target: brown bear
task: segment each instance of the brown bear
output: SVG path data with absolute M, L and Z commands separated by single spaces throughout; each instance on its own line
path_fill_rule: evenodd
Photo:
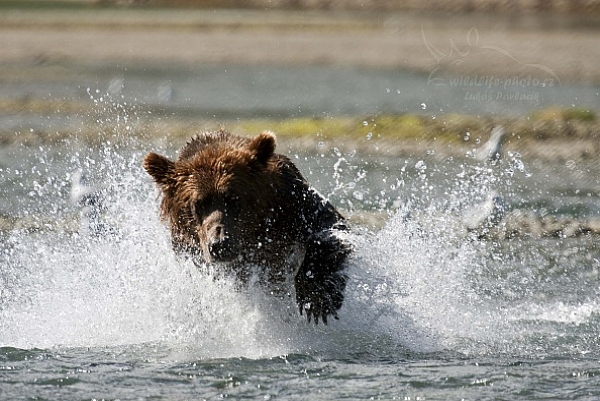
M 170 226 L 173 248 L 177 253 L 190 256 L 197 266 L 212 266 L 218 271 L 232 274 L 243 284 L 259 272 L 260 281 L 274 294 L 284 294 L 294 287 L 296 299 L 301 315 L 305 311 L 309 322 L 313 317 L 316 324 L 321 319 L 326 325 L 328 316 L 337 317 L 337 312 L 342 305 L 347 278 L 344 268 L 352 247 L 338 235 L 347 229 L 343 218 L 329 202 L 310 186 L 297 168 L 288 157 L 275 153 L 276 139 L 272 132 L 264 132 L 253 138 L 238 137 L 223 130 L 198 134 L 182 148 L 177 160 L 173 161 L 155 153 L 150 153 L 145 157 L 143 165 L 162 191 L 161 216 Z

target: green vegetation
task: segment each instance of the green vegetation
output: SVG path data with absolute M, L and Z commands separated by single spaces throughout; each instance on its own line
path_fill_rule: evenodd
M 86 102 L 33 99 L 24 98 L 19 100 L 0 100 L 0 114 L 57 115 L 77 116 L 81 123 L 67 131 L 46 131 L 0 132 L 0 146 L 31 145 L 75 139 L 96 146 L 110 140 L 114 144 L 121 143 L 130 145 L 159 142 L 177 147 L 201 130 L 222 128 L 244 135 L 253 135 L 264 130 L 274 131 L 282 143 L 291 147 L 314 148 L 317 144 L 337 147 L 341 149 L 390 154 L 410 153 L 415 154 L 433 149 L 437 155 L 463 155 L 486 141 L 495 125 L 503 125 L 507 134 L 505 147 L 536 157 L 552 157 L 575 158 L 600 156 L 600 121 L 593 110 L 572 108 L 565 109 L 549 108 L 516 118 L 493 116 L 477 116 L 454 114 L 432 116 L 408 114 L 392 115 L 387 114 L 353 117 L 345 116 L 310 118 L 306 117 L 282 119 L 253 119 L 222 121 L 196 118 L 192 116 L 161 115 L 156 111 L 127 107 L 117 104 L 96 105 Z
M 325 139 L 345 138 L 350 139 L 388 139 L 415 140 L 443 138 L 448 141 L 455 141 L 464 135 L 460 133 L 467 129 L 480 127 L 482 123 L 466 116 L 451 115 L 443 116 L 440 120 L 418 115 L 404 114 L 400 115 L 379 115 L 355 118 L 345 117 L 310 118 L 300 118 L 281 120 L 250 120 L 240 122 L 236 128 L 241 131 L 250 133 L 266 129 L 277 132 L 279 136 L 292 138 L 307 137 L 319 137 Z
M 277 132 L 280 136 L 293 138 L 306 137 L 329 139 L 343 138 L 352 139 L 421 140 L 433 140 L 450 143 L 459 143 L 478 137 L 485 141 L 494 125 L 503 125 L 513 136 L 535 139 L 566 139 L 574 136 L 586 139 L 596 139 L 600 130 L 600 125 L 594 112 L 586 109 L 553 109 L 542 110 L 531 115 L 518 118 L 496 117 L 489 116 L 477 117 L 468 115 L 450 114 L 433 117 L 429 116 L 408 114 L 396 115 L 381 115 L 353 118 L 348 117 L 302 118 L 279 120 L 266 120 L 262 119 L 241 121 L 234 127 L 239 131 L 251 133 L 266 129 Z
M 225 128 L 241 134 L 253 135 L 262 130 L 271 130 L 276 132 L 281 142 L 289 145 L 315 149 L 315 144 L 319 144 L 340 149 L 391 155 L 433 153 L 440 157 L 449 156 L 463 157 L 489 139 L 490 133 L 495 126 L 503 125 L 507 134 L 504 141 L 507 151 L 519 152 L 525 157 L 567 160 L 600 157 L 600 121 L 592 110 L 571 108 L 567 109 L 549 109 L 516 118 L 497 116 L 477 116 L 454 114 L 431 116 L 406 114 L 400 115 L 378 115 L 366 117 L 345 117 L 301 118 L 278 120 L 255 119 L 224 123 Z
M 588 109 L 572 108 L 567 109 L 555 108 L 548 108 L 536 112 L 532 114 L 532 119 L 543 121 L 575 121 L 590 122 L 596 120 L 596 113 L 593 111 Z

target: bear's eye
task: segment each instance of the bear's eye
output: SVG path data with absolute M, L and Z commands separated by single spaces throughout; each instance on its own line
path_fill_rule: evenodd
M 223 197 L 222 201 L 223 203 L 224 211 L 228 217 L 236 219 L 238 218 L 241 210 L 241 197 L 237 195 L 233 194 L 229 194 Z
M 193 213 L 197 216 L 202 216 L 209 208 L 211 204 L 211 199 L 207 198 L 203 198 L 198 200 L 193 204 Z

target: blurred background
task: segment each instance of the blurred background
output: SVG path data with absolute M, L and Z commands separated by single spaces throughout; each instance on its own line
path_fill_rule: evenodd
M 600 0 L 466 0 L 462 1 L 254 0 L 199 1 L 187 0 L 47 0 L 1 0 L 0 9 L 0 145 L 41 143 L 74 136 L 92 143 L 106 140 L 106 135 L 144 136 L 147 141 L 168 137 L 178 143 L 200 129 L 221 126 L 240 133 L 253 133 L 266 127 L 278 131 L 282 139 L 310 146 L 342 137 L 349 148 L 366 147 L 373 151 L 412 153 L 430 148 L 446 154 L 461 154 L 472 145 L 464 137 L 486 139 L 492 127 L 502 122 L 510 132 L 508 146 L 520 140 L 519 150 L 536 156 L 587 157 L 598 153 L 596 112 L 600 109 Z

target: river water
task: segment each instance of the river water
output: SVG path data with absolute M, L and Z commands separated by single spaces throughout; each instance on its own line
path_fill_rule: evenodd
M 109 94 L 130 104 L 136 104 L 168 115 L 175 114 L 180 118 L 188 116 L 216 119 L 271 117 L 366 115 L 384 113 L 421 113 L 431 115 L 454 113 L 477 115 L 518 115 L 553 106 L 600 109 L 600 90 L 597 85 L 582 85 L 564 82 L 550 72 L 543 71 L 542 77 L 537 69 L 525 66 L 523 71 L 513 77 L 481 74 L 467 74 L 459 76 L 446 76 L 434 69 L 430 72 L 415 72 L 398 69 L 372 69 L 355 67 L 301 66 L 296 67 L 204 64 L 194 66 L 153 64 L 149 65 L 95 65 L 59 62 L 36 65 L 3 66 L 4 79 L 0 88 L 0 98 L 22 101 L 46 99 L 89 102 L 88 89 Z M 76 115 L 68 119 L 58 113 L 32 114 L 25 111 L 17 115 L 0 115 L 0 128 L 4 131 L 71 127 L 76 121 Z
M 583 220 L 600 217 L 600 165 L 595 161 L 523 161 L 517 153 L 506 153 L 497 165 L 479 163 L 469 157 L 444 159 L 428 153 L 398 159 L 351 152 L 289 149 L 289 154 L 312 184 L 348 215 L 368 214 L 379 218 L 377 227 L 357 225 L 349 238 L 356 250 L 348 266 L 349 282 L 339 320 L 325 326 L 306 323 L 290 300 L 276 300 L 254 288 L 238 292 L 227 278 L 215 278 L 174 257 L 167 230 L 158 219 L 157 192 L 140 166 L 144 153 L 153 149 L 173 156 L 179 144 L 152 145 L 133 139 L 91 147 L 74 139 L 41 145 L 0 148 L 0 213 L 11 218 L 14 229 L 0 232 L 0 398 L 8 400 L 122 400 L 261 399 L 544 400 L 597 400 L 600 396 L 599 292 L 600 249 L 597 235 L 563 236 L 520 235 L 513 238 L 474 235 L 465 229 L 465 216 L 492 192 L 502 195 L 509 211 L 521 210 L 537 215 Z M 105 209 L 101 219 L 106 228 L 101 236 L 92 235 L 80 218 L 80 210 L 68 202 L 72 174 L 83 169 L 103 195 Z

